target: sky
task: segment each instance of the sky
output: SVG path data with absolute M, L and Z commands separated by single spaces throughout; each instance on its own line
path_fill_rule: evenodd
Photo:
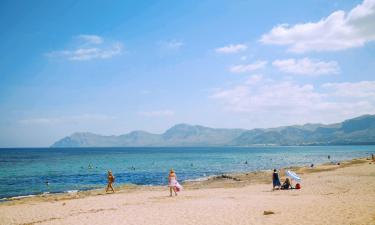
M 334 123 L 365 114 L 375 114 L 375 0 L 365 0 L 247 1 L 236 0 L 232 1 L 214 0 L 202 1 L 94 1 L 53 1 L 43 0 L 37 1 L 1 0 L 0 8 L 0 147 L 47 147 L 59 139 L 76 132 L 91 132 L 106 135 L 119 135 L 135 130 L 143 130 L 160 134 L 178 122 L 220 128 L 263 128 L 306 123 Z

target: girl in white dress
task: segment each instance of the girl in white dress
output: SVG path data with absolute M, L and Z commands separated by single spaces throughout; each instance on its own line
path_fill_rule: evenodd
M 177 192 L 181 190 L 182 188 L 182 186 L 178 183 L 176 174 L 175 173 L 173 169 L 171 169 L 169 175 L 168 179 L 169 183 L 168 181 L 168 186 L 170 190 L 170 195 L 172 198 L 172 189 L 175 194 L 175 196 L 177 196 Z

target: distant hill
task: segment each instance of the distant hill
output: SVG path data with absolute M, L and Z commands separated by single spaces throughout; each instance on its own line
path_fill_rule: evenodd
M 365 115 L 351 119 L 339 123 L 326 125 L 322 124 L 310 124 L 278 127 L 276 128 L 244 130 L 246 129 L 219 129 L 206 127 L 197 125 L 179 124 L 172 127 L 162 134 L 155 134 L 142 131 L 134 131 L 127 134 L 116 136 L 105 136 L 86 132 L 82 133 L 75 133 L 60 140 L 54 143 L 51 147 L 131 147 L 164 146 L 243 146 L 266 145 L 325 145 L 346 144 L 350 145 L 361 144 L 375 144 L 375 115 Z

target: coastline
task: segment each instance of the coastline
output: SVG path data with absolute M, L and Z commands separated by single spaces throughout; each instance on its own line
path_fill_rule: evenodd
M 303 166 L 328 162 L 327 155 L 331 155 L 334 159 L 339 161 L 368 156 L 369 152 L 374 152 L 373 146 L 348 147 L 347 146 L 323 147 L 315 147 L 249 148 L 232 149 L 220 148 L 178 148 L 153 150 L 147 149 L 137 149 L 127 148 L 119 150 L 107 149 L 94 150 L 84 149 L 74 149 L 67 151 L 38 149 L 28 151 L 20 150 L 0 152 L 4 158 L 2 165 L 3 172 L 0 179 L 2 179 L 0 201 L 8 200 L 7 198 L 31 195 L 39 195 L 49 192 L 54 194 L 77 190 L 81 192 L 88 190 L 99 189 L 106 185 L 106 172 L 109 168 L 115 172 L 116 180 L 116 185 L 128 184 L 147 185 L 161 185 L 166 184 L 166 176 L 169 168 L 174 168 L 178 173 L 180 181 L 195 179 L 205 179 L 204 176 L 219 175 L 226 173 L 246 172 L 286 167 L 292 165 Z M 10 163 L 17 158 L 20 154 L 25 155 L 24 159 L 14 165 Z M 137 158 L 149 153 L 156 154 L 151 158 L 147 157 L 135 163 Z M 23 163 L 32 163 L 30 169 L 22 167 Z M 181 157 L 182 151 L 190 156 L 187 158 Z M 169 156 L 176 157 L 176 160 L 170 161 Z M 33 162 L 34 157 L 41 159 Z M 132 164 L 138 169 L 132 169 Z M 93 153 L 98 156 L 90 157 Z M 90 169 L 90 165 L 95 166 Z
M 0 203 L 0 224 L 91 224 L 106 224 L 163 225 L 182 224 L 191 225 L 196 224 L 211 225 L 244 224 L 242 225 L 259 224 L 334 224 L 340 225 L 351 224 L 375 224 L 375 163 L 364 158 L 342 161 L 339 165 L 323 164 L 313 168 L 301 167 L 292 167 L 281 170 L 280 175 L 283 180 L 283 170 L 291 169 L 302 177 L 302 190 L 280 190 L 272 191 L 271 180 L 271 171 L 264 171 L 249 173 L 238 173 L 212 177 L 202 181 L 193 181 L 184 183 L 184 190 L 176 197 L 169 197 L 169 190 L 164 186 L 138 186 L 134 185 L 117 188 L 117 192 L 113 194 L 105 194 L 103 189 L 67 194 L 54 194 L 27 198 L 4 202 Z
M 250 171 L 245 172 L 225 173 L 218 175 L 211 175 L 181 182 L 184 187 L 189 189 L 210 188 L 242 187 L 247 185 L 256 184 L 271 184 L 270 176 L 272 175 L 272 167 L 268 170 Z M 24 196 L 17 196 L 0 199 L 0 205 L 11 205 L 21 203 L 38 201 L 56 201 L 83 198 L 93 196 L 105 195 L 105 187 L 103 184 L 103 188 L 99 188 L 86 190 L 69 190 L 64 192 L 50 193 L 32 194 Z M 339 168 L 343 168 L 351 165 L 365 163 L 369 161 L 368 158 L 355 158 L 343 161 L 338 165 L 332 162 L 328 163 L 324 163 L 316 165 L 312 168 L 307 166 L 291 166 L 279 169 L 280 178 L 285 178 L 285 170 L 292 170 L 301 175 L 312 173 L 335 170 Z M 139 191 L 147 191 L 164 190 L 168 187 L 165 185 L 147 185 L 125 184 L 115 185 L 116 193 L 125 193 Z

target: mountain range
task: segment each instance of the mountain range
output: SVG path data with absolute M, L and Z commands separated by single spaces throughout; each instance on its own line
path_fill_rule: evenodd
M 340 123 L 326 125 L 322 124 L 307 124 L 264 129 L 253 129 L 249 130 L 243 129 L 225 129 L 211 128 L 198 125 L 179 124 L 172 127 L 160 135 L 144 131 L 134 131 L 127 134 L 116 136 L 106 136 L 85 132 L 78 132 L 63 138 L 54 143 L 51 147 L 147 147 L 206 146 L 239 146 L 272 145 L 286 146 L 295 145 L 340 145 L 375 144 L 375 115 L 364 115 L 352 119 L 346 120 Z

